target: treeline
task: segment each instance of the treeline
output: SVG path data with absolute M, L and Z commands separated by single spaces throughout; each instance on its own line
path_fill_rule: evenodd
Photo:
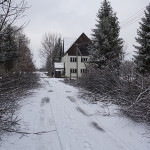
M 0 74 L 3 75 L 12 72 L 30 72 L 34 70 L 35 69 L 32 58 L 31 52 L 29 46 L 30 41 L 29 40 L 25 34 L 23 33 L 23 29 L 20 29 L 16 27 L 12 27 L 11 25 L 6 25 L 6 27 L 1 35 L 0 40 Z
M 29 46 L 29 40 L 23 32 L 23 30 L 26 25 L 26 23 L 19 27 L 16 27 L 14 23 L 19 19 L 23 17 L 24 15 L 24 13 L 29 7 L 26 1 L 24 0 L 19 1 L 21 2 L 17 2 L 14 0 L 1 0 L 0 3 L 0 74 L 1 76 L 7 74 L 11 72 L 15 72 L 30 71 L 34 69 L 34 65 L 32 61 L 32 57 L 31 52 Z
M 24 16 L 24 13 L 29 7 L 26 1 L 24 0 L 19 1 L 13 0 L 0 0 L 0 135 L 7 131 L 12 131 L 16 130 L 15 125 L 19 125 L 19 119 L 15 114 L 15 113 L 19 106 L 19 101 L 21 96 L 27 94 L 29 90 L 30 89 L 38 85 L 37 82 L 38 78 L 36 74 L 32 73 L 35 69 L 35 67 L 33 63 L 32 56 L 29 44 L 30 44 L 30 40 L 28 38 L 24 33 L 23 30 L 27 24 L 25 22 L 22 26 L 18 27 L 15 24 L 16 21 Z
M 102 99 L 98 97 L 99 94 L 109 98 L 105 99 L 111 102 L 120 105 L 123 113 L 137 121 L 147 122 L 150 123 L 150 4 L 146 7 L 145 14 L 140 23 L 140 27 L 137 31 L 138 37 L 136 37 L 137 46 L 135 46 L 136 50 L 137 50 L 133 60 L 131 61 L 124 61 L 123 40 L 119 37 L 120 29 L 118 19 L 111 6 L 110 2 L 104 0 L 97 14 L 97 23 L 92 31 L 92 45 L 89 49 L 90 56 L 89 63 L 90 64 L 87 69 L 87 73 L 77 80 L 72 83 L 76 85 L 80 86 L 86 89 L 91 92 L 92 91 L 94 95 L 94 100 L 98 100 Z

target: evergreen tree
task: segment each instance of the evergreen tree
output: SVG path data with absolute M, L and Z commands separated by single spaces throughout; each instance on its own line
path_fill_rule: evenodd
M 122 58 L 123 54 L 123 41 L 119 36 L 120 29 L 118 19 L 116 16 L 115 12 L 114 14 L 110 4 L 111 3 L 106 0 L 104 0 L 101 7 L 98 11 L 97 17 L 97 21 L 96 28 L 91 31 L 93 31 L 92 38 L 92 47 L 91 47 L 89 52 L 90 54 L 90 62 L 95 63 L 98 68 L 102 68 L 104 66 L 108 65 L 108 64 L 113 66 L 118 67 Z
M 54 63 L 51 56 L 52 55 L 48 55 L 46 61 L 46 69 L 48 72 L 49 77 L 50 76 L 53 76 L 54 72 L 53 74 L 54 70 Z
M 16 33 L 17 44 L 18 50 L 18 56 L 15 66 L 14 70 L 15 69 L 16 71 L 23 72 L 30 72 L 34 70 L 35 68 L 32 58 L 32 56 L 31 51 L 29 47 L 30 41 L 26 35 L 22 33 L 24 32 L 21 29 L 20 31 Z
M 140 27 L 137 31 L 137 33 L 138 37 L 136 39 L 135 37 L 137 44 L 138 42 L 139 46 L 133 46 L 139 51 L 136 51 L 137 55 L 133 57 L 135 57 L 136 68 L 138 72 L 144 75 L 145 74 L 146 74 L 150 73 L 150 2 L 149 4 L 146 8 L 145 13 L 145 17 L 142 18 L 142 22 L 140 22 Z
M 58 40 L 55 45 L 53 53 L 53 62 L 60 62 L 61 61 L 62 53 L 62 48 L 61 37 L 59 37 Z
M 4 65 L 5 71 L 8 72 L 13 69 L 14 63 L 18 56 L 18 53 L 17 44 L 13 28 L 9 25 L 6 28 L 4 33 L 5 33 L 1 39 L 0 48 L 0 63 Z

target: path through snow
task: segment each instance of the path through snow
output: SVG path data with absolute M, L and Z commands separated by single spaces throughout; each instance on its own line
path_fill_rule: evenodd
M 20 118 L 22 118 L 21 125 L 21 130 L 32 134 L 27 134 L 23 135 L 14 133 L 6 134 L 2 137 L 4 139 L 0 143 L 0 150 L 42 150 L 149 150 L 150 148 L 149 139 L 144 136 L 146 132 L 146 126 L 135 123 L 130 120 L 123 117 L 119 117 L 115 112 L 115 106 L 106 107 L 103 103 L 94 104 L 90 104 L 83 100 L 78 98 L 78 89 L 71 86 L 65 84 L 59 81 L 63 79 L 52 79 L 48 78 L 43 74 L 41 74 L 41 78 L 42 88 L 36 89 L 33 95 L 22 100 L 22 106 L 18 113 Z

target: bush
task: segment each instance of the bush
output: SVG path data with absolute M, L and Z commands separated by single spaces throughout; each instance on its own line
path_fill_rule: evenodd
M 0 80 L 0 134 L 1 134 L 6 131 L 14 130 L 19 120 L 16 116 L 16 118 L 14 118 L 14 115 L 16 111 L 19 107 L 19 103 L 20 97 L 26 95 L 24 94 L 28 94 L 29 89 L 33 88 L 37 86 L 38 86 L 38 77 L 36 74 L 32 73 L 28 73 L 20 74 L 12 73 L 11 75 L 9 74 L 8 76 L 8 74 L 4 76 L 4 74 Z
M 129 116 L 133 119 L 137 121 L 144 121 L 150 123 L 150 77 L 144 77 L 135 73 L 133 68 L 134 68 L 133 64 L 131 63 L 123 63 L 120 67 L 119 72 L 117 69 L 106 66 L 103 70 L 97 70 L 92 68 L 88 69 L 88 73 L 83 75 L 82 77 L 72 83 L 74 83 L 74 85 L 82 87 L 91 92 L 98 94 L 100 94 L 106 97 L 107 96 L 111 97 L 111 102 L 121 106 L 121 108 L 122 112 Z

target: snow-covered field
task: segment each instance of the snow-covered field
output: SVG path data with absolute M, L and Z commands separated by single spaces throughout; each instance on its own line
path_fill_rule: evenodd
M 97 104 L 93 104 L 89 103 L 82 99 L 78 97 L 79 91 L 77 88 L 67 85 L 60 81 L 63 79 L 48 78 L 43 74 L 41 74 L 41 79 L 42 87 L 33 91 L 35 93 L 30 96 L 25 98 L 21 100 L 22 105 L 21 109 L 17 113 L 21 119 L 21 131 L 28 134 L 11 133 L 3 135 L 2 139 L 3 139 L 0 143 L 0 150 L 150 150 L 150 140 L 148 132 L 146 125 L 136 123 L 125 117 L 119 115 L 116 106 L 112 105 L 108 106 L 103 103 L 99 102 Z

